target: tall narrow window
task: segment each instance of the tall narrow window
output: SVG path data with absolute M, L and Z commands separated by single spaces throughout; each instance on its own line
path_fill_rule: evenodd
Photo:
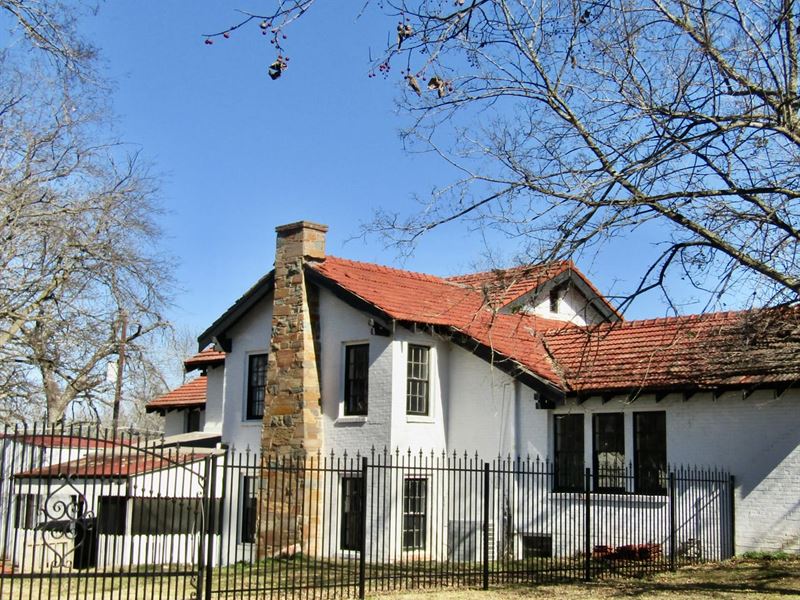
M 427 516 L 426 512 L 427 500 L 427 480 L 419 478 L 404 479 L 402 548 L 405 550 L 424 549 L 426 544 L 426 528 Z
M 408 345 L 407 379 L 407 415 L 429 415 L 429 358 L 430 350 L 427 346 L 413 345 Z
M 594 475 L 594 491 L 617 492 L 625 491 L 624 478 L 624 418 L 622 413 L 603 413 L 593 415 L 593 429 L 594 445 L 593 449 Z
M 640 412 L 634 413 L 634 451 L 635 485 L 637 493 L 652 494 L 666 494 L 667 461 L 666 438 L 666 412 Z
M 369 344 L 354 344 L 345 346 L 344 406 L 344 415 L 368 415 L 368 382 L 369 360 Z
M 258 478 L 249 476 L 242 477 L 241 498 L 241 510 L 240 539 L 241 543 L 254 543 L 256 536 L 257 508 L 257 500 Z
M 361 477 L 353 476 L 346 476 L 341 479 L 342 500 L 341 505 L 341 533 L 340 548 L 344 550 L 360 550 L 362 525 L 363 498 L 364 494 L 363 481 Z
M 582 491 L 584 487 L 584 418 L 582 414 L 566 414 L 562 415 L 554 415 L 554 463 L 555 491 Z
M 248 379 L 247 396 L 246 419 L 262 419 L 264 411 L 266 392 L 267 366 L 267 354 L 253 354 L 249 356 L 248 365 Z

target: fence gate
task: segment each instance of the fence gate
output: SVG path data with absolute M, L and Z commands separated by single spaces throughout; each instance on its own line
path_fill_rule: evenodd
M 3 433 L 0 458 L 0 546 L 2 550 L 2 570 L 0 574 L 0 598 L 35 600 L 78 598 L 190 598 L 202 591 L 203 558 L 207 536 L 201 535 L 207 527 L 215 458 L 212 453 L 161 446 L 151 440 L 126 435 L 114 437 L 107 432 L 82 428 L 16 429 Z

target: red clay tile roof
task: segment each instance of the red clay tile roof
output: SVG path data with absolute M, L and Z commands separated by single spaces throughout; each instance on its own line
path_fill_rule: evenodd
M 571 261 L 561 261 L 539 265 L 523 266 L 514 268 L 493 270 L 449 277 L 445 280 L 460 283 L 486 293 L 491 304 L 500 307 L 504 306 L 523 295 L 532 291 L 567 270 L 573 267 Z
M 185 360 L 183 364 L 186 372 L 190 372 L 196 369 L 201 369 L 210 366 L 224 364 L 226 352 L 215 351 L 213 347 L 209 347 L 197 354 Z
M 146 408 L 146 412 L 165 411 L 170 409 L 193 408 L 201 408 L 205 406 L 206 400 L 207 376 L 202 375 L 147 403 Z
M 495 313 L 487 308 L 483 294 L 472 287 L 438 277 L 333 257 L 327 257 L 323 262 L 310 264 L 311 268 L 348 291 L 378 308 L 394 319 L 434 326 L 444 326 L 456 333 L 461 333 L 515 362 L 526 370 L 551 383 L 560 381 L 539 339 L 543 331 L 567 326 L 564 322 L 550 320 L 532 315 Z
M 577 393 L 632 393 L 649 390 L 733 388 L 796 382 L 800 379 L 800 311 L 793 309 L 714 313 L 601 325 L 593 328 L 573 328 L 549 332 L 543 340 L 561 370 L 568 389 Z
M 434 326 L 444 326 L 452 333 L 461 334 L 501 355 L 562 391 L 578 393 L 628 393 L 647 390 L 688 389 L 746 386 L 796 382 L 800 376 L 800 311 L 755 311 L 623 322 L 592 327 L 580 327 L 528 314 L 504 314 L 488 309 L 483 291 L 464 283 L 481 281 L 481 276 L 464 276 L 448 279 L 328 256 L 324 261 L 308 265 L 313 270 L 394 319 Z
M 118 451 L 108 450 L 86 456 L 77 460 L 43 467 L 15 474 L 15 478 L 58 477 L 71 476 L 81 478 L 124 477 L 142 474 L 202 460 L 207 454 L 158 449 L 153 451 L 147 451 L 128 448 Z
M 570 260 L 534 265 L 521 266 L 507 269 L 498 269 L 482 272 L 449 277 L 445 280 L 462 284 L 480 291 L 487 297 L 490 304 L 498 308 L 505 306 L 524 295 L 534 291 L 544 284 L 566 272 L 573 273 L 582 280 L 597 299 L 602 302 L 610 313 L 621 319 L 622 315 L 615 308 Z

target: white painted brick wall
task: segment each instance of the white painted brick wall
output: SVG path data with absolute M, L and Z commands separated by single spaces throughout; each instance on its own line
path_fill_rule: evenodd
M 652 396 L 645 395 L 630 404 L 619 397 L 603 405 L 599 399 L 592 399 L 582 405 L 574 405 L 560 408 L 553 412 L 584 412 L 585 458 L 587 466 L 591 465 L 591 415 L 597 412 L 625 412 L 626 461 L 633 461 L 633 436 L 632 413 L 636 411 L 666 410 L 668 459 L 669 463 L 718 467 L 736 476 L 736 552 L 740 553 L 752 550 L 782 550 L 800 552 L 800 390 L 790 390 L 777 400 L 773 391 L 764 389 L 743 400 L 742 392 L 726 393 L 715 401 L 710 394 L 697 394 L 684 403 L 680 395 L 674 393 L 657 404 Z
M 271 332 L 272 310 L 272 293 L 250 310 L 228 333 L 232 341 L 232 350 L 226 357 L 224 372 L 224 420 L 222 430 L 222 440 L 238 449 L 245 450 L 248 446 L 252 449 L 260 448 L 262 421 L 258 420 L 245 420 L 246 387 L 248 356 L 253 353 L 264 353 L 268 351 Z

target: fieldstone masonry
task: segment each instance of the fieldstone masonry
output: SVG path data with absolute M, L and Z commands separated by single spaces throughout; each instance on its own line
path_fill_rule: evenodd
M 321 401 L 319 367 L 319 313 L 318 290 L 306 285 L 303 268 L 304 262 L 324 259 L 326 226 L 303 221 L 277 227 L 272 332 L 267 369 L 267 391 L 262 432 L 262 451 L 265 457 L 287 467 L 283 469 L 269 469 L 271 474 L 262 481 L 259 533 L 259 554 L 262 558 L 281 554 L 314 553 L 312 532 L 317 531 L 315 518 L 319 493 L 313 472 L 306 468 L 306 459 L 315 457 L 322 446 Z

